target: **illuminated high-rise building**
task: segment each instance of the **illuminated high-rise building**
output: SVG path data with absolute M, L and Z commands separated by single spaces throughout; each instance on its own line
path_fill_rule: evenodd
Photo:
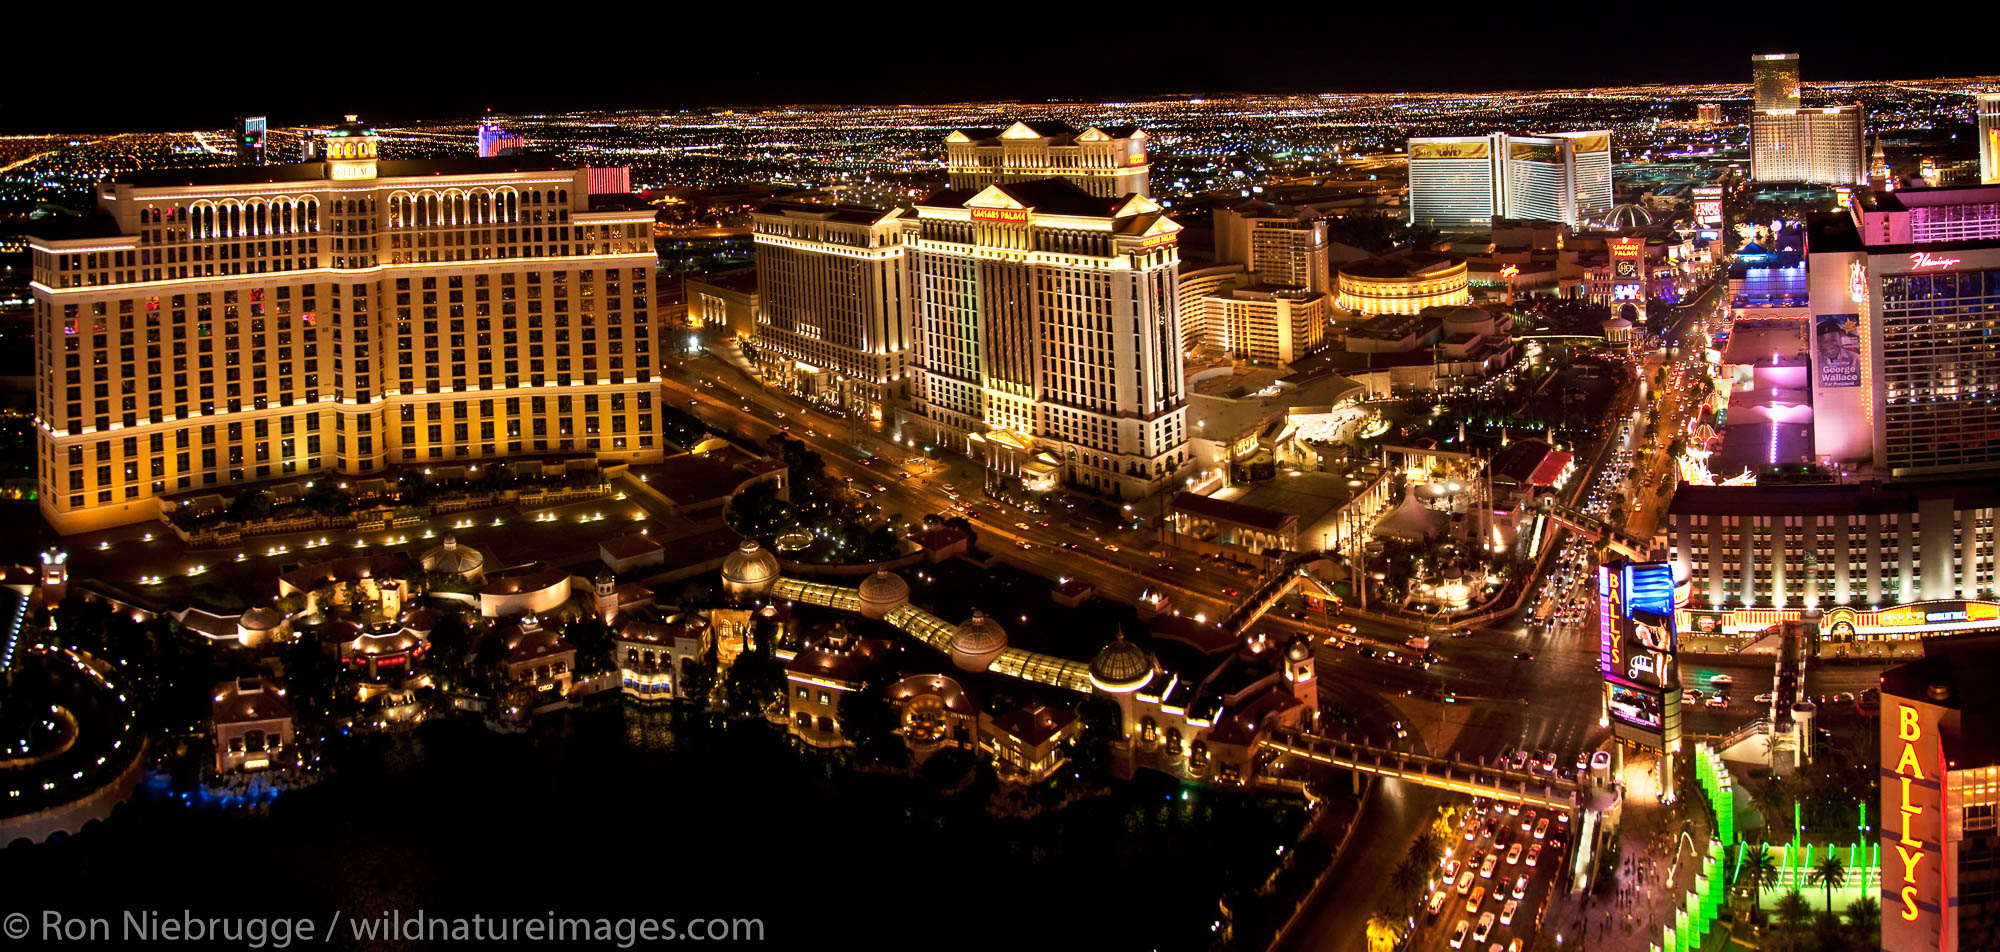
M 381 162 L 374 131 L 350 117 L 323 137 L 324 161 L 269 166 L 139 172 L 100 186 L 97 218 L 55 221 L 33 237 L 40 505 L 48 520 L 64 534 L 153 519 L 165 497 L 230 489 L 263 481 L 377 473 L 400 464 L 467 463 L 515 455 L 580 453 L 627 460 L 658 456 L 657 370 L 648 302 L 655 263 L 651 209 L 627 195 L 590 195 L 582 169 L 526 158 Z
M 2000 733 L 2000 710 L 1989 687 L 1991 673 L 2000 662 L 2000 635 L 1927 638 L 1922 659 L 1884 671 L 1880 679 L 1881 819 L 1879 823 L 1881 949 L 1947 952 L 2000 948 L 2000 754 L 1992 739 Z M 1922 607 L 1936 614 L 1935 602 Z
M 946 137 L 947 167 L 951 189 L 981 189 L 990 184 L 1029 181 L 1054 177 L 1066 178 L 1090 195 L 1101 197 L 1118 197 L 1129 194 L 1150 195 L 1147 133 L 1133 125 L 1094 127 L 1079 130 L 1063 122 L 1018 121 L 1004 130 L 955 130 Z
M 1696 122 L 1703 125 L 1715 125 L 1722 122 L 1722 107 L 1720 103 L 1708 102 L 1698 104 Z
M 2000 302 L 2000 186 L 1862 192 L 1853 213 L 1810 218 L 1807 237 L 1811 327 L 1813 436 L 1818 459 L 1899 478 L 2000 469 L 2000 360 L 1995 360 L 1991 324 Z
M 1754 110 L 1795 109 L 1801 105 L 1801 88 L 1798 53 L 1774 53 L 1770 54 L 1756 54 L 1752 56 L 1752 97 Z
M 1259 202 L 1232 208 L 1217 209 L 1213 214 L 1217 258 L 1222 262 L 1243 265 L 1254 281 L 1271 286 L 1326 291 L 1330 283 L 1326 222 L 1313 215 L 1284 215 L 1272 206 Z
M 1602 130 L 1519 137 L 1502 133 L 1473 137 L 1413 137 L 1408 142 L 1408 154 L 1412 224 L 1442 228 L 1489 228 L 1494 217 L 1555 221 L 1576 228 L 1603 215 L 1612 209 L 1611 134 Z
M 1754 111 L 1751 118 L 1751 179 L 1760 182 L 1797 182 L 1849 186 L 1866 185 L 1865 154 L 1863 144 L 1863 115 L 1859 103 L 1821 108 L 1791 108 Z
M 904 211 L 778 201 L 761 207 L 752 215 L 759 297 L 753 345 L 766 375 L 806 397 L 862 418 L 883 419 L 886 405 L 902 394 L 906 374 L 910 332 L 902 240 Z
M 1143 195 L 1094 196 L 1065 178 L 935 192 L 903 220 L 903 242 L 913 320 L 911 405 L 901 416 L 902 434 L 985 459 L 990 473 L 1020 478 L 1031 489 L 1067 483 L 1126 498 L 1142 497 L 1174 484 L 1189 463 L 1183 382 L 1182 332 L 1176 283 L 1179 227 Z
M 1979 94 L 1976 99 L 1981 183 L 2000 184 L 2000 92 Z
M 476 134 L 478 155 L 483 158 L 516 155 L 526 150 L 526 141 L 521 137 L 508 133 L 494 120 L 489 115 L 479 123 Z

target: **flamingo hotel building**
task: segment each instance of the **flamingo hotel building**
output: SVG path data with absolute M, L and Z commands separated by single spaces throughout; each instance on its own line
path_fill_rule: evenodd
M 351 117 L 326 135 L 323 160 L 289 165 L 139 172 L 99 187 L 97 217 L 47 223 L 31 238 L 36 328 L 39 501 L 46 519 L 65 535 L 151 519 L 169 496 L 216 492 L 276 478 L 379 473 L 394 466 L 463 463 L 516 455 L 587 453 L 618 460 L 659 455 L 656 357 L 648 294 L 655 263 L 651 210 L 625 195 L 590 195 L 588 171 L 526 156 L 436 161 L 381 161 L 375 132 Z

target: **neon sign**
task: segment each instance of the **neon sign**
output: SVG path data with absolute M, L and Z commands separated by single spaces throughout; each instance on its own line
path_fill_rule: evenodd
M 1520 268 L 1517 265 L 1509 264 L 1502 267 L 1499 271 L 1499 278 L 1510 280 L 1518 276 Z
M 1926 252 L 1918 252 L 1910 255 L 1912 268 L 1923 269 L 1930 268 L 1947 269 L 1952 268 L 1962 260 L 1956 257 L 1934 256 Z
M 1850 263 L 1849 274 L 1849 291 L 1851 303 L 1864 303 L 1867 296 L 1866 270 L 1864 265 L 1859 259 Z
M 1894 769 L 1899 785 L 1900 838 L 1893 842 L 1902 862 L 1903 882 L 1899 895 L 1903 904 L 1899 914 L 1904 921 L 1914 921 L 1919 917 L 1917 877 L 1918 866 L 1925 856 L 1924 842 L 1911 831 L 1912 818 L 1924 812 L 1921 806 L 1912 804 L 1912 783 L 1926 780 L 1916 754 L 1915 745 L 1923 736 L 1918 709 L 1908 705 L 1898 705 L 1898 740 L 1902 741 L 1901 754 Z
M 1027 222 L 1029 213 L 1027 209 L 1007 208 L 995 208 L 973 207 L 971 211 L 971 218 L 975 220 L 1010 222 Z

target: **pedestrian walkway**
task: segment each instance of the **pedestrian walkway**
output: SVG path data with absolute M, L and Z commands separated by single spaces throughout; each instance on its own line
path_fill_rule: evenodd
M 1628 797 L 1622 808 L 1617 882 L 1606 891 L 1565 898 L 1551 907 L 1542 932 L 1551 938 L 1540 947 L 1611 952 L 1648 952 L 1659 944 L 1663 927 L 1673 924 L 1676 910 L 1683 907 L 1700 871 L 1700 847 L 1712 835 L 1707 814 L 1686 797 L 1672 805 L 1661 804 L 1650 797 Z M 1716 923 L 1700 947 L 1711 952 L 1728 946 L 1728 923 Z M 1562 936 L 1559 946 L 1552 937 Z

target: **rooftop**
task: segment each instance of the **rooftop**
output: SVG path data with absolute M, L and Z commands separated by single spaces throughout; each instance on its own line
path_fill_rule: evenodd
M 1961 770 L 2000 764 L 2000 699 L 1990 689 L 1992 671 L 2000 670 L 2000 635 L 1960 635 L 1924 639 L 1924 658 L 1884 671 L 1880 682 L 1883 695 L 1905 698 L 1956 710 L 1960 716 L 1955 730 L 1947 725 L 1943 739 L 1944 753 L 1951 769 Z
M 328 180 L 325 162 L 316 161 L 264 166 L 223 166 L 207 168 L 143 170 L 120 175 L 114 181 L 118 184 L 143 188 L 291 183 Z M 383 160 L 376 163 L 378 178 L 456 176 L 520 172 L 575 171 L 576 165 L 545 156 L 522 155 L 487 158 L 470 157 L 414 160 Z

